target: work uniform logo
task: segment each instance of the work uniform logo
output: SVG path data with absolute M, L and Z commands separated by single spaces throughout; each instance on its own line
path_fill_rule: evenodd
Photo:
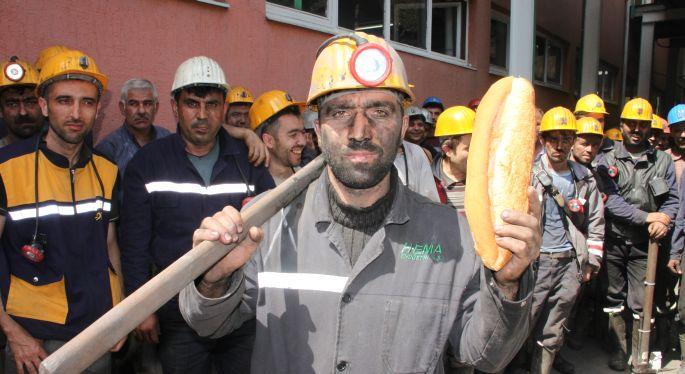
M 241 91 L 240 96 L 242 98 L 247 98 L 247 94 L 246 91 Z
M 431 260 L 435 262 L 443 262 L 443 249 L 440 244 L 426 243 L 413 243 L 405 242 L 401 250 L 400 259 L 410 261 L 426 261 Z
M 601 108 L 602 107 L 602 103 L 598 101 L 598 102 L 595 103 L 595 107 L 597 108 Z
M 642 115 L 643 113 L 643 108 L 639 107 L 641 108 L 637 108 L 637 113 L 638 115 Z
M 560 120 L 560 125 L 564 126 L 567 125 L 567 118 L 565 117 L 561 117 Z

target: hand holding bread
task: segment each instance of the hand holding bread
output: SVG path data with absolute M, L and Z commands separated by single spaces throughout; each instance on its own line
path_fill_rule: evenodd
M 534 93 L 532 85 L 523 78 L 506 77 L 493 84 L 482 99 L 477 112 L 468 157 L 465 205 L 467 218 L 474 238 L 475 248 L 486 267 L 495 271 L 496 280 L 502 284 L 514 282 L 518 285 L 518 279 L 538 255 L 541 239 L 539 222 L 540 204 L 534 189 L 530 185 L 534 147 L 536 139 Z

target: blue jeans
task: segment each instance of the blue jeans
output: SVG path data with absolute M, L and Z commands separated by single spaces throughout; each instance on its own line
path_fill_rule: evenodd
M 158 313 L 161 333 L 159 347 L 159 356 L 164 374 L 177 373 L 189 374 L 194 373 L 202 374 L 211 373 L 212 368 L 219 374 L 242 374 L 250 372 L 250 364 L 256 329 L 256 324 L 254 319 L 247 321 L 238 329 L 226 336 L 216 339 L 201 337 L 180 318 L 173 313 Z

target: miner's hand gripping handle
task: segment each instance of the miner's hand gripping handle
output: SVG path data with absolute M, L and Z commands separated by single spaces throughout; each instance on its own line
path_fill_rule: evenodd
M 137 290 L 44 360 L 40 366 L 40 373 L 77 373 L 83 371 L 100 357 L 156 310 L 182 290 L 187 285 L 201 275 L 234 248 L 236 244 L 224 245 L 218 242 L 203 242 L 184 255 Z M 325 164 L 322 157 L 318 157 L 281 184 L 244 210 L 242 214 L 245 227 L 260 226 L 304 191 L 311 182 L 320 176 Z M 242 239 L 247 235 L 248 230 L 243 230 Z

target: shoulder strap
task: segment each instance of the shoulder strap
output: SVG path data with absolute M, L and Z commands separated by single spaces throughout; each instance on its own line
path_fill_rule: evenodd
M 555 200 L 557 204 L 560 208 L 564 208 L 566 204 L 563 198 L 559 192 L 553 184 L 552 178 L 550 176 L 546 171 L 536 165 L 533 169 L 534 174 L 535 178 L 539 181 L 543 188 L 545 192 L 551 196 Z

